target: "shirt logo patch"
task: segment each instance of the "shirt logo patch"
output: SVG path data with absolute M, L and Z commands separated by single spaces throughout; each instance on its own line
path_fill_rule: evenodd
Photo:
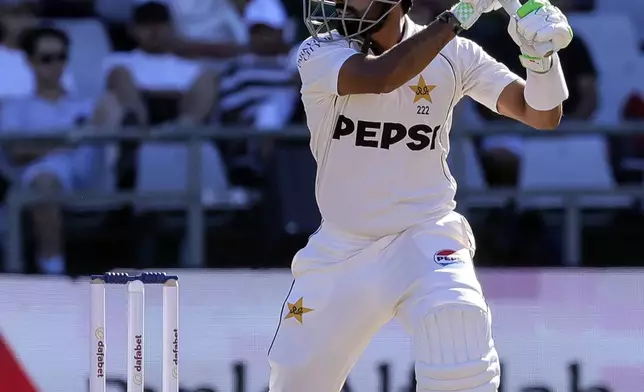
M 288 313 L 285 318 L 286 319 L 293 318 L 301 324 L 303 323 L 303 315 L 309 312 L 313 311 L 313 309 L 304 307 L 303 302 L 303 297 L 301 297 L 294 303 L 287 303 L 288 309 Z
M 408 86 L 415 94 L 413 103 L 416 103 L 424 99 L 424 100 L 432 104 L 432 98 L 430 94 L 437 86 L 435 85 L 427 85 L 422 75 L 420 75 L 419 80 L 417 85 L 412 85 Z
M 446 266 L 460 263 L 464 263 L 463 259 L 459 256 L 457 252 L 453 250 L 445 249 L 446 250 L 441 250 L 437 252 L 434 256 L 434 261 L 438 264 L 442 266 Z

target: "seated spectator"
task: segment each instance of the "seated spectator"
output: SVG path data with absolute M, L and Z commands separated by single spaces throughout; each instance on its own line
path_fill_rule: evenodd
M 24 33 L 21 45 L 35 78 L 35 93 L 29 96 L 5 100 L 2 105 L 0 129 L 6 132 L 62 132 L 86 124 L 106 127 L 119 125 L 121 113 L 114 97 L 106 96 L 96 105 L 90 100 L 76 98 L 67 91 L 62 80 L 68 56 L 69 39 L 64 32 L 53 28 L 35 28 Z M 31 144 L 26 141 L 7 146 L 3 152 L 1 169 L 14 186 L 28 187 L 48 194 L 90 187 L 98 176 L 96 171 L 100 166 L 103 155 L 101 147 L 83 146 L 73 149 L 62 144 L 56 145 Z M 34 223 L 37 245 L 38 266 L 41 272 L 53 274 L 63 273 L 65 268 L 62 218 L 59 206 L 48 204 L 34 205 L 30 210 Z
M 569 47 L 559 53 L 564 74 L 568 84 L 570 96 L 563 106 L 564 120 L 589 120 L 597 106 L 597 73 L 588 49 L 582 39 L 575 35 Z M 490 136 L 477 141 L 477 148 L 480 153 L 484 170 L 489 185 L 512 186 L 518 184 L 523 140 L 518 136 L 508 136 L 498 137 Z M 520 51 L 507 32 L 508 16 L 503 12 L 493 12 L 484 15 L 474 27 L 464 35 L 481 45 L 491 56 L 508 66 L 512 71 L 525 78 L 526 72 L 519 60 Z M 507 121 L 481 105 L 477 105 L 477 111 L 485 121 L 503 122 Z M 573 3 L 568 0 L 552 1 L 568 13 Z
M 35 93 L 36 87 L 33 73 L 24 54 L 20 49 L 19 36 L 27 29 L 35 26 L 39 23 L 32 11 L 34 1 L 19 1 L 0 2 L 0 68 L 2 72 L 0 76 L 0 98 L 7 97 L 27 96 Z M 66 72 L 63 77 L 64 86 L 69 91 L 74 91 L 74 82 L 71 73 Z
M 238 124 L 243 123 L 251 125 L 260 130 L 280 130 L 290 121 L 298 96 L 298 73 L 291 53 L 283 53 L 282 49 L 285 45 L 284 28 L 288 20 L 282 4 L 277 0 L 250 0 L 244 12 L 244 19 L 249 29 L 251 53 L 240 56 L 221 76 L 219 103 L 222 122 Z
M 107 72 L 107 87 L 117 98 L 126 115 L 127 125 L 149 126 L 163 124 L 178 127 L 186 127 L 204 124 L 214 115 L 217 85 L 216 76 L 197 61 L 180 57 L 172 52 L 170 44 L 177 41 L 169 9 L 162 2 L 147 2 L 137 6 L 134 11 L 132 33 L 139 47 L 130 53 L 114 53 L 106 59 L 104 64 Z M 151 163 L 169 157 L 187 157 L 186 143 L 139 143 L 125 142 L 120 144 L 118 163 L 118 188 L 139 191 L 181 191 L 187 182 L 181 178 L 168 179 L 162 171 L 151 170 Z M 202 187 L 217 188 L 212 191 L 219 195 L 227 195 L 227 180 L 218 181 L 214 186 L 207 185 L 208 178 L 225 179 L 225 168 L 220 162 L 218 147 L 206 141 L 201 147 L 202 162 L 213 162 L 202 174 Z M 187 159 L 176 159 L 173 163 L 179 174 L 187 172 Z
M 196 62 L 182 58 L 168 52 L 167 44 L 175 39 L 169 10 L 164 4 L 156 2 L 147 2 L 136 7 L 134 11 L 134 25 L 132 31 L 134 37 L 138 44 L 138 49 L 131 52 L 113 54 L 105 59 L 104 67 L 107 73 L 107 87 L 117 98 L 124 110 L 134 114 L 140 125 L 154 125 L 169 122 L 177 122 L 183 124 L 202 124 L 210 117 L 214 105 L 216 94 L 215 76 Z
M 244 18 L 249 30 L 249 46 L 250 52 L 241 56 L 222 72 L 219 99 L 221 123 L 228 125 L 248 125 L 260 131 L 274 131 L 284 129 L 293 118 L 299 103 L 299 79 L 294 54 L 297 49 L 289 45 L 284 30 L 288 20 L 285 9 L 279 0 L 250 0 L 244 11 Z M 242 145 L 236 144 L 234 150 L 229 143 L 227 153 L 229 162 L 236 173 L 245 172 L 246 176 L 252 173 L 259 174 L 263 169 L 264 163 L 272 150 L 272 144 L 269 140 L 262 143 L 250 142 Z M 243 185 L 251 185 L 251 180 Z M 284 49 L 291 49 L 290 53 Z

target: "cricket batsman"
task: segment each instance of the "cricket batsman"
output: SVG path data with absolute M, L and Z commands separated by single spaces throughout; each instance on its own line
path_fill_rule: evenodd
M 557 128 L 568 92 L 557 53 L 571 43 L 572 29 L 562 12 L 546 0 L 528 0 L 512 16 L 508 31 L 522 52 L 521 61 L 528 71 L 525 81 L 485 53 L 480 46 L 457 35 L 471 27 L 483 13 L 500 8 L 497 0 L 462 0 L 427 26 L 416 25 L 407 16 L 412 0 L 304 0 L 305 22 L 313 35 L 299 47 L 298 67 L 302 82 L 301 92 L 311 136 L 310 147 L 317 162 L 316 197 L 324 221 L 305 247 L 296 254 L 291 267 L 295 279 L 283 306 L 280 321 L 269 352 L 271 392 L 339 392 L 355 362 L 378 330 L 393 318 L 399 320 L 412 338 L 418 391 L 496 392 L 500 376 L 499 359 L 492 336 L 490 311 L 473 268 L 475 244 L 469 223 L 455 211 L 456 183 L 448 168 L 449 138 L 454 106 L 466 95 L 496 112 L 540 130 Z

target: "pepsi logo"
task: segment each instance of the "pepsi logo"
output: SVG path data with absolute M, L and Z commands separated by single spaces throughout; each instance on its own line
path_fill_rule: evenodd
M 453 250 L 439 250 L 434 256 L 434 261 L 440 265 L 445 266 L 458 263 L 462 263 L 463 261 L 459 255 Z

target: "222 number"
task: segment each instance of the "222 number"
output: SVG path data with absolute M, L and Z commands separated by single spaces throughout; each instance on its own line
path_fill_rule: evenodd
M 430 113 L 430 106 L 420 105 L 418 106 L 417 107 L 417 114 L 422 115 L 429 115 Z

